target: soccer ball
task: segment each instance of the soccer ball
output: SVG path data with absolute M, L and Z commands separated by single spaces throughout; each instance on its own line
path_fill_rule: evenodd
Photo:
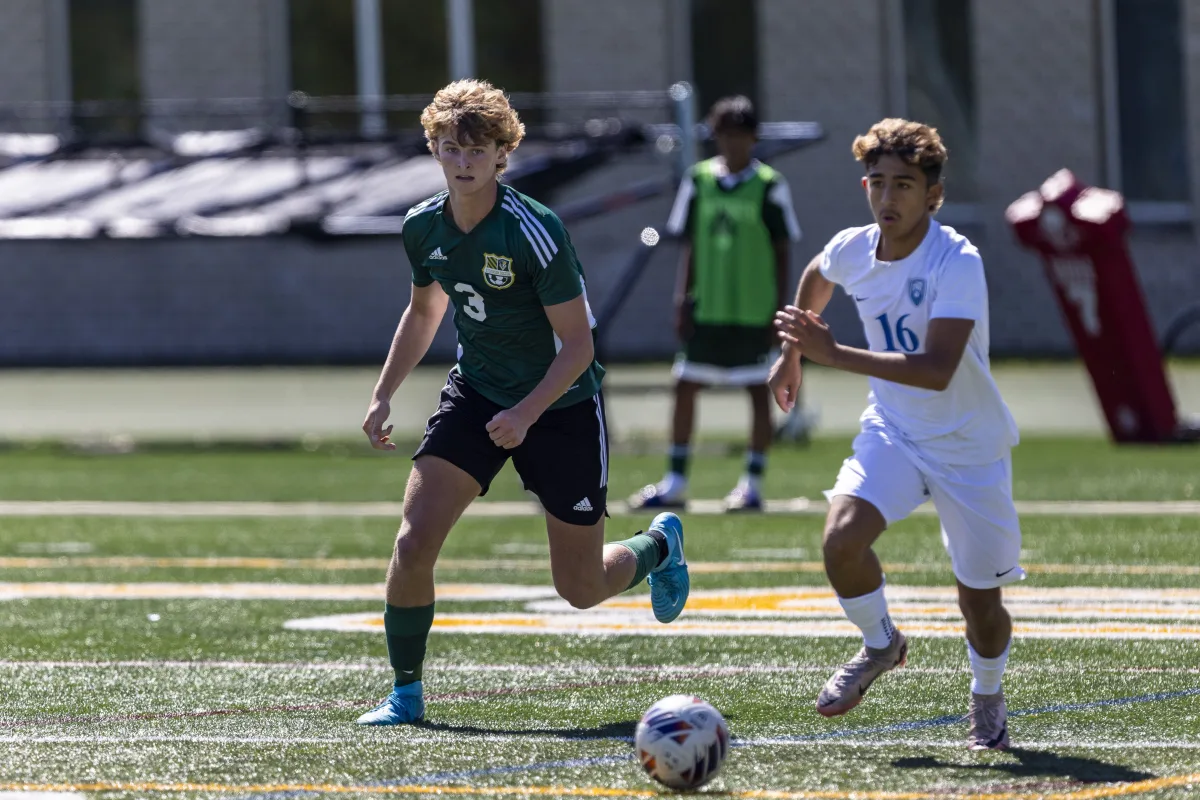
M 671 695 L 657 702 L 647 711 L 635 730 L 635 746 L 639 760 L 651 778 L 673 789 L 680 790 L 696 789 L 711 780 L 719 771 L 729 751 L 729 733 L 726 721 L 713 706 L 697 697 L 689 695 Z

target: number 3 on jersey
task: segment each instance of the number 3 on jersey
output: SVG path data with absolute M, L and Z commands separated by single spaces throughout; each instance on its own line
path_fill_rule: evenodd
M 904 352 L 911 353 L 917 351 L 920 345 L 917 334 L 904 326 L 904 322 L 908 318 L 908 314 L 900 316 L 895 325 L 894 335 L 887 314 L 883 314 L 876 318 L 882 324 L 887 352 L 898 352 L 896 345 L 897 340 Z
M 469 283 L 459 283 L 454 286 L 455 290 L 468 295 L 467 303 L 463 308 L 464 312 L 473 319 L 481 322 L 485 320 L 487 316 L 483 298 Z

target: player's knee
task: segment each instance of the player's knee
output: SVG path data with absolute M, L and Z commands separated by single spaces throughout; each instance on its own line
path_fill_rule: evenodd
M 868 545 L 857 536 L 851 527 L 830 526 L 826 531 L 823 542 L 823 556 L 826 563 L 831 564 L 854 563 L 862 558 Z
M 959 608 L 968 626 L 974 630 L 985 631 L 993 629 L 1001 625 L 1006 616 L 1006 612 L 1000 599 L 998 592 L 976 593 L 959 592 Z
M 840 496 L 834 498 L 826 524 L 823 541 L 823 553 L 826 564 L 855 563 L 862 558 L 885 527 L 886 523 L 881 514 L 872 506 L 855 498 Z
M 416 570 L 427 568 L 431 570 L 436 559 L 436 554 L 427 542 L 427 537 L 422 536 L 420 530 L 406 525 L 400 532 L 396 538 L 393 557 L 400 569 L 405 571 Z
M 555 588 L 559 596 L 575 609 L 582 610 L 592 608 L 600 602 L 601 598 L 591 588 L 574 581 L 555 581 Z

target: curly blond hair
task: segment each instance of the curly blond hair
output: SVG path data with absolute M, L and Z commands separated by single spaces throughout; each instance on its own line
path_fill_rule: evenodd
M 504 92 L 486 81 L 470 79 L 456 81 L 439 90 L 433 100 L 422 112 L 421 121 L 431 153 L 437 155 L 439 138 L 449 135 L 461 144 L 485 144 L 493 141 L 506 153 L 512 153 L 525 136 L 525 128 Z M 508 162 L 504 161 L 498 168 L 498 174 L 503 172 Z
M 948 158 L 948 152 L 936 128 L 917 122 L 896 118 L 887 118 L 873 125 L 866 134 L 858 136 L 854 141 L 852 149 L 855 158 L 869 168 L 878 162 L 880 158 L 890 155 L 898 157 L 905 163 L 920 169 L 925 176 L 930 187 L 941 181 L 942 170 Z

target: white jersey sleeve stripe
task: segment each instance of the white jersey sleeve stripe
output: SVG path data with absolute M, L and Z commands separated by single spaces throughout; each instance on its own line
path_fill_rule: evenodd
M 503 206 L 505 210 L 516 218 L 523 233 L 529 242 L 539 261 L 544 269 L 548 267 L 553 256 L 547 249 L 544 242 L 535 234 L 526 221 L 513 207 L 509 206 L 506 202 Z
M 540 221 L 533 213 L 518 200 L 511 195 L 506 195 L 504 202 L 512 212 L 529 224 L 530 228 L 542 241 L 547 252 L 552 259 L 558 249 L 552 238 Z
M 531 209 L 518 198 L 509 194 L 506 198 L 512 201 L 518 213 L 522 215 L 530 225 L 543 239 L 547 246 L 551 256 L 555 255 L 558 249 L 553 239 L 537 216 Z
M 789 239 L 794 242 L 800 241 L 802 237 L 802 232 L 795 213 L 790 188 L 784 179 L 780 176 L 771 189 L 768 196 L 769 200 L 781 208 L 788 231 Z
M 441 196 L 428 199 L 410 209 L 405 216 L 406 220 L 412 217 L 431 211 L 439 209 L 445 201 L 445 196 Z
M 504 201 L 504 208 L 519 220 L 523 231 L 534 247 L 539 252 L 539 256 L 543 261 L 544 269 L 556 251 L 552 241 L 548 241 L 549 237 L 540 233 L 535 226 L 535 221 L 530 219 L 528 215 L 523 213 L 516 201 L 506 197 Z
M 505 210 L 512 214 L 517 220 L 520 228 L 523 234 L 530 244 L 532 249 L 543 269 L 548 268 L 550 261 L 550 256 L 547 255 L 542 244 L 534 235 L 522 218 L 506 206 Z
M 675 237 L 681 235 L 685 230 L 691 201 L 696 192 L 694 180 L 689 172 L 681 183 L 666 226 L 667 232 Z

